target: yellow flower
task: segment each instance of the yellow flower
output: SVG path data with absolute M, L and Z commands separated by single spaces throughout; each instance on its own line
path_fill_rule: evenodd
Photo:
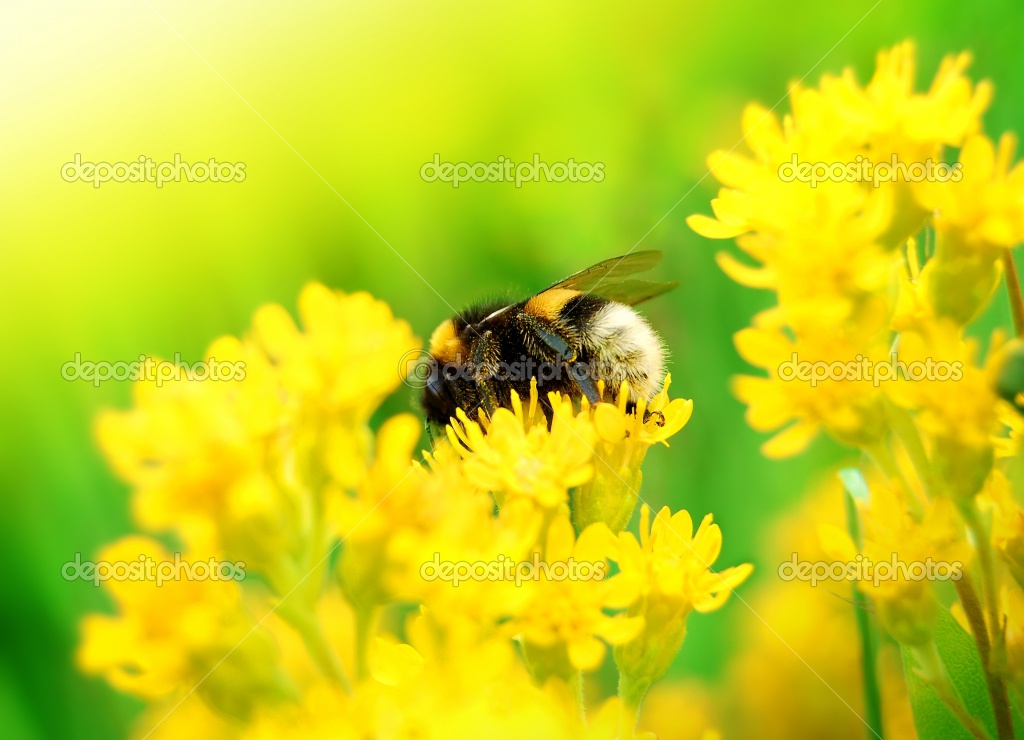
M 419 346 L 406 321 L 395 319 L 388 305 L 364 292 L 349 294 L 333 291 L 318 283 L 311 283 L 303 288 L 299 298 L 299 312 L 304 331 L 300 331 L 282 306 L 273 304 L 262 307 L 256 313 L 253 324 L 253 338 L 280 371 L 292 403 L 314 405 L 320 413 L 336 413 L 354 420 L 366 420 L 384 398 L 397 388 L 401 381 L 397 362 L 405 352 Z
M 357 496 L 351 498 L 343 491 L 332 491 L 327 517 L 333 524 L 343 546 L 338 568 L 343 586 L 349 599 L 360 607 L 367 608 L 386 603 L 394 597 L 391 586 L 387 549 L 388 537 L 416 514 L 415 509 L 409 510 L 406 506 L 415 495 L 419 480 L 410 455 L 421 434 L 421 424 L 412 415 L 401 415 L 389 419 L 381 428 L 376 439 L 375 459 L 363 477 Z
M 254 719 L 236 737 L 240 740 L 359 740 L 373 731 L 372 721 L 367 710 L 349 698 L 335 686 L 325 681 L 321 681 L 305 690 L 300 704 L 263 706 Z
M 483 626 L 506 614 L 522 596 L 521 590 L 494 583 L 468 580 L 454 589 L 449 582 L 437 579 L 434 565 L 425 579 L 423 569 L 434 560 L 457 563 L 493 562 L 501 556 L 517 562 L 527 556 L 536 541 L 541 527 L 541 513 L 525 499 L 509 501 L 495 517 L 493 498 L 467 473 L 467 465 L 450 446 L 441 446 L 428 456 L 428 466 L 417 465 L 411 457 L 422 427 L 412 415 L 399 415 L 385 422 L 376 436 L 376 457 L 355 497 L 334 491 L 328 515 L 343 543 L 338 569 L 350 601 L 367 609 L 398 599 L 429 601 L 443 614 L 474 615 Z
M 864 89 L 849 69 L 840 77 L 824 76 L 819 89 L 795 85 L 791 93 L 792 112 L 780 123 L 772 113 L 751 105 L 743 114 L 743 130 L 753 156 L 715 151 L 708 162 L 724 187 L 711 205 L 716 218 L 696 214 L 687 220 L 693 230 L 712 239 L 732 238 L 758 266 L 751 266 L 722 252 L 717 259 L 724 271 L 741 284 L 775 291 L 779 305 L 757 316 L 754 327 L 736 334 L 737 347 L 746 360 L 770 373 L 768 378 L 744 377 L 735 380 L 734 393 L 749 406 L 748 421 L 757 429 L 770 431 L 796 421 L 764 446 L 765 454 L 779 458 L 802 450 L 820 428 L 845 444 L 874 449 L 885 436 L 887 423 L 878 386 L 859 378 L 828 379 L 813 387 L 801 382 L 779 383 L 779 368 L 787 361 L 856 365 L 866 358 L 874 364 L 888 360 L 892 328 L 920 328 L 934 316 L 951 316 L 963 323 L 987 302 L 1000 273 L 992 259 L 975 267 L 947 258 L 941 232 L 936 257 L 918 271 L 915 252 L 897 250 L 919 229 L 944 196 L 954 198 L 951 181 L 933 191 L 902 179 L 873 181 L 860 165 L 867 162 L 877 168 L 890 155 L 909 165 L 942 158 L 943 147 L 965 145 L 964 152 L 978 160 L 981 180 L 993 180 L 990 196 L 975 187 L 962 204 L 934 216 L 940 233 L 942 221 L 977 221 L 981 212 L 993 215 L 985 233 L 1016 219 L 1018 174 L 1006 172 L 1010 154 L 1000 154 L 998 167 L 973 142 L 992 91 L 987 82 L 975 86 L 962 74 L 971 60 L 967 54 L 946 58 L 927 93 L 914 92 L 914 47 L 908 42 L 879 54 L 875 76 Z M 799 165 L 839 164 L 840 175 L 812 183 L 797 177 Z M 907 256 L 910 278 L 901 265 Z
M 567 679 L 576 671 L 593 671 L 602 664 L 606 652 L 603 640 L 613 645 L 621 644 L 634 638 L 643 627 L 643 619 L 617 614 L 610 617 L 605 610 L 623 609 L 637 598 L 636 580 L 620 575 L 606 577 L 606 559 L 612 535 L 604 524 L 592 524 L 576 538 L 568 517 L 560 516 L 549 525 L 542 562 L 570 573 L 574 564 L 579 566 L 578 578 L 558 577 L 560 570 L 541 569 L 541 578 L 524 583 L 531 596 L 509 628 L 524 644 L 527 660 L 541 682 L 552 674 Z
M 975 86 L 963 74 L 972 61 L 969 53 L 949 55 L 942 62 L 929 90 L 925 93 L 915 93 L 916 53 L 913 42 L 905 41 L 891 49 L 878 52 L 875 75 L 864 90 L 858 85 L 854 71 L 848 68 L 839 79 L 825 75 L 822 81 L 822 95 L 834 109 L 838 120 L 843 122 L 843 134 L 859 144 L 868 142 L 880 152 L 896 152 L 905 157 L 927 156 L 938 145 L 959 146 L 965 137 L 979 130 L 981 116 L 989 104 L 992 93 L 991 83 L 984 81 Z
M 945 319 L 933 323 L 926 329 L 905 332 L 901 335 L 899 357 L 909 370 L 897 382 L 886 384 L 887 393 L 899 407 L 915 411 L 915 421 L 930 448 L 937 475 L 944 490 L 960 498 L 969 498 L 978 492 L 991 469 L 994 459 L 994 436 L 999 429 L 998 411 L 1001 405 L 995 391 L 998 349 L 1002 341 L 1000 335 L 995 335 L 989 349 L 989 358 L 983 368 L 975 364 L 978 347 L 976 341 L 963 338 L 959 329 L 952 321 Z M 935 369 L 926 375 L 929 367 Z
M 302 291 L 300 331 L 280 306 L 262 307 L 245 339 L 219 339 L 208 354 L 247 365 L 245 383 L 214 385 L 175 379 L 159 387 L 138 383 L 134 409 L 105 414 L 96 425 L 101 443 L 115 468 L 132 486 L 138 520 L 148 529 L 177 534 L 195 553 L 232 555 L 259 577 L 257 586 L 230 583 L 108 584 L 119 609 L 116 617 L 90 616 L 84 623 L 80 667 L 150 701 L 154 726 L 186 697 L 181 716 L 202 723 L 206 737 L 228 740 L 300 737 L 518 737 L 614 739 L 636 711 L 613 698 L 586 721 L 581 673 L 599 668 L 608 648 L 636 639 L 645 621 L 622 611 L 639 597 L 639 575 L 607 576 L 609 552 L 618 548 L 605 519 L 625 527 L 635 504 L 645 452 L 679 431 L 691 417 L 692 401 L 668 398 L 668 384 L 654 399 L 627 413 L 625 402 L 575 405 L 569 397 L 550 395 L 551 421 L 544 417 L 534 385 L 529 400 L 471 422 L 462 411 L 445 439 L 419 462 L 413 456 L 423 428 L 414 416 L 400 413 L 371 432 L 370 415 L 399 382 L 397 363 L 415 342 L 407 326 L 365 293 L 347 296 L 313 284 Z M 156 542 L 125 540 L 104 555 L 112 559 L 139 549 L 161 562 L 169 557 Z M 400 631 L 387 604 L 418 604 L 421 615 Z M 436 572 L 449 563 L 469 566 L 474 576 L 456 584 Z M 156 735 L 176 736 L 187 724 L 172 718 Z M 490 578 L 496 566 L 514 565 L 511 578 Z M 571 513 L 568 494 L 574 489 L 579 510 Z
M 881 485 L 872 488 L 870 501 L 866 504 L 858 503 L 863 524 L 864 545 L 860 553 L 846 532 L 832 525 L 823 526 L 819 529 L 824 550 L 835 559 L 847 563 L 870 563 L 873 569 L 860 572 L 859 587 L 871 596 L 882 624 L 897 641 L 912 646 L 922 646 L 931 640 L 937 616 L 938 603 L 929 580 L 921 574 L 930 562 L 936 564 L 936 573 L 948 579 L 965 570 L 971 558 L 963 527 L 949 498 L 935 499 L 929 503 L 920 519 L 908 511 L 906 502 L 897 494 Z M 944 564 L 940 573 L 938 563 Z
M 755 326 L 739 331 L 733 338 L 741 356 L 751 364 L 768 371 L 768 377 L 736 376 L 731 388 L 738 399 L 747 404 L 747 422 L 758 431 L 774 431 L 792 422 L 764 444 L 762 450 L 768 457 L 781 458 L 801 452 L 822 429 L 841 442 L 854 446 L 875 444 L 885 433 L 885 418 L 881 403 L 882 393 L 870 374 L 864 371 L 865 361 L 875 366 L 890 359 L 885 342 L 859 344 L 842 335 L 813 334 L 792 339 L 785 327 L 775 324 L 779 314 L 767 311 L 755 318 Z
M 258 310 L 253 321 L 253 339 L 274 365 L 281 379 L 285 401 L 302 422 L 293 443 L 303 452 L 321 457 L 307 462 L 315 467 L 325 464 L 341 486 L 357 485 L 370 445 L 366 428 L 369 418 L 384 398 L 396 389 L 402 380 L 397 366 L 402 355 L 421 346 L 407 323 L 394 318 L 388 305 L 363 292 L 348 295 L 330 290 L 318 283 L 311 283 L 303 289 L 299 299 L 299 313 L 305 331 L 300 331 L 282 306 L 271 304 Z
M 200 695 L 220 712 L 234 716 L 243 716 L 257 703 L 280 694 L 282 688 L 277 676 L 275 651 L 265 632 L 252 632 L 255 624 L 243 607 L 241 589 L 235 580 L 192 579 L 185 573 L 158 584 L 155 579 L 157 571 L 169 573 L 176 563 L 157 541 L 133 535 L 111 544 L 100 553 L 97 561 L 111 564 L 140 562 L 140 558 L 152 560 L 152 573 L 119 580 L 112 578 L 103 582 L 117 606 L 118 616 L 90 615 L 82 623 L 83 638 L 77 654 L 78 666 L 87 673 L 102 675 L 116 688 L 151 700 L 192 688 L 223 660 L 223 664 L 198 686 Z M 180 561 L 192 566 L 192 558 L 182 557 Z
M 550 430 L 537 402 L 535 383 L 529 404 L 525 411 L 517 394 L 512 391 L 512 409 L 498 408 L 489 421 L 472 422 L 462 410 L 457 411 L 459 423 L 447 426 L 449 440 L 465 459 L 467 475 L 481 487 L 493 492 L 500 506 L 509 497 L 528 497 L 545 509 L 555 509 L 567 503 L 569 489 L 587 482 L 592 476 L 595 433 L 589 419 L 583 414 L 576 415 L 568 396 L 549 395 L 553 412 Z
M 143 528 L 153 531 L 173 530 L 195 549 L 224 549 L 230 540 L 242 550 L 232 553 L 248 561 L 261 560 L 265 554 L 286 546 L 292 525 L 285 495 L 275 487 L 273 464 L 273 441 L 288 419 L 278 397 L 272 369 L 259 353 L 230 336 L 214 342 L 205 354 L 206 359 L 239 363 L 246 375 L 242 380 L 191 380 L 183 375 L 169 381 L 140 379 L 133 384 L 134 408 L 128 411 L 103 411 L 96 422 L 96 435 L 100 446 L 116 473 L 133 487 L 134 515 Z M 239 542 L 244 529 L 262 530 L 262 542 Z
M 577 736 L 572 701 L 564 685 L 535 686 L 509 640 L 492 639 L 465 645 L 438 642 L 424 614 L 411 619 L 406 628 L 411 644 L 404 645 L 391 640 L 377 643 L 372 661 L 375 683 L 364 685 L 363 704 L 368 710 L 373 736 L 385 738 L 423 738 L 441 740 L 482 737 L 516 740 L 523 737 L 549 738 L 553 740 Z
M 596 522 L 603 522 L 614 532 L 619 532 L 628 524 L 638 499 L 642 481 L 641 466 L 650 447 L 658 443 L 668 446 L 668 438 L 674 435 L 688 423 L 693 411 L 693 401 L 686 399 L 670 399 L 668 393 L 672 378 L 668 374 L 660 391 L 648 403 L 642 399 L 633 411 L 627 411 L 628 394 L 623 386 L 615 403 L 598 403 L 592 408 L 584 401 L 583 408 L 590 411 L 596 435 L 594 473 L 591 481 L 577 488 L 572 495 L 574 520 L 578 530 Z
M 625 576 L 639 581 L 641 598 L 630 607 L 628 615 L 643 619 L 644 630 L 633 640 L 619 645 L 614 652 L 620 672 L 620 688 L 625 685 L 629 690 L 619 693 L 627 705 L 637 706 L 648 688 L 667 671 L 679 650 L 685 637 L 687 616 L 694 610 L 703 613 L 721 609 L 733 590 L 749 577 L 753 565 L 746 564 L 715 572 L 710 569 L 721 552 L 722 534 L 709 513 L 695 532 L 689 512 L 680 511 L 672 515 L 668 507 L 661 508 L 652 524 L 648 505 L 641 507 L 639 543 L 633 533 L 619 533 L 616 557 Z
M 918 197 L 925 207 L 936 212 L 935 225 L 940 237 L 940 244 L 946 244 L 946 249 L 978 251 L 995 257 L 1024 240 L 1024 163 L 1013 163 L 1017 139 L 1009 132 L 1001 137 L 997 147 L 984 135 L 974 135 L 967 140 L 960 152 L 961 177 L 955 180 L 924 182 L 919 185 Z

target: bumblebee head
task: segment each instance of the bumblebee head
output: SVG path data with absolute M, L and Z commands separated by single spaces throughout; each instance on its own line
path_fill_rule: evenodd
M 442 364 L 432 354 L 425 363 L 426 367 L 425 382 L 421 398 L 421 404 L 428 423 L 433 424 L 442 429 L 455 414 L 457 406 L 450 382 L 444 375 L 442 371 Z

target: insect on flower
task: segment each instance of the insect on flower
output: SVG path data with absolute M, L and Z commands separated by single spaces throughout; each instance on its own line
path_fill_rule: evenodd
M 431 335 L 422 405 L 429 425 L 445 426 L 460 407 L 471 419 L 482 410 L 490 417 L 497 408 L 509 408 L 513 389 L 522 398 L 529 398 L 531 382 L 536 380 L 540 402 L 548 419 L 551 415 L 548 392 L 564 393 L 577 401 L 585 397 L 591 404 L 609 400 L 625 386 L 630 409 L 641 400 L 648 401 L 660 390 L 665 374 L 665 348 L 659 335 L 632 307 L 675 288 L 678 282 L 658 282 L 631 277 L 657 266 L 664 254 L 659 251 L 641 251 L 606 260 L 579 272 L 518 303 L 480 303 L 443 322 Z

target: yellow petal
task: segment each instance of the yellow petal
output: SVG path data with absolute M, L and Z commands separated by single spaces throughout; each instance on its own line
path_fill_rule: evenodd
M 369 655 L 369 670 L 374 679 L 387 686 L 398 686 L 413 678 L 421 672 L 424 664 L 424 658 L 413 648 L 408 644 L 394 643 L 378 637 L 374 642 L 374 646 Z
M 833 525 L 821 524 L 818 528 L 818 539 L 826 555 L 835 559 L 850 562 L 854 561 L 858 553 L 855 545 L 847 532 Z
M 702 214 L 693 214 L 686 219 L 687 225 L 694 231 L 704 237 L 714 239 L 722 239 L 733 238 L 749 231 L 749 227 L 745 225 L 732 225 L 726 224 Z
M 760 268 L 752 267 L 742 263 L 730 254 L 725 252 L 718 252 L 715 256 L 716 262 L 725 274 L 739 284 L 749 287 L 760 289 L 774 287 L 777 281 L 777 275 L 774 270 L 767 268 Z
M 614 443 L 619 442 L 626 437 L 627 427 L 627 418 L 616 406 L 605 403 L 599 403 L 594 410 L 594 426 L 601 440 Z
M 593 637 L 584 637 L 568 644 L 568 653 L 571 663 L 577 668 L 583 671 L 591 671 L 597 669 L 602 664 L 606 650 L 604 643 Z
M 642 632 L 644 625 L 643 617 L 635 617 L 617 616 L 606 620 L 594 631 L 612 645 L 619 645 L 629 642 L 637 637 Z
M 800 452 L 806 448 L 817 434 L 820 426 L 811 422 L 802 421 L 790 426 L 762 445 L 761 449 L 763 454 L 772 459 L 779 459 L 792 456 Z
M 546 562 L 550 563 L 559 562 L 567 562 L 572 555 L 575 542 L 575 533 L 569 518 L 565 516 L 559 516 L 553 520 L 548 530 L 546 550 L 544 554 Z

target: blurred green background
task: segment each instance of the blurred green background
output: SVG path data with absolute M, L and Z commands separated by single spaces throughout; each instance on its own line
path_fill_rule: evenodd
M 680 280 L 683 287 L 645 309 L 672 349 L 673 394 L 695 399 L 694 418 L 669 449 L 652 450 L 645 471 L 644 499 L 715 516 L 726 534 L 722 565 L 754 559 L 759 579 L 773 578 L 776 564 L 757 560 L 765 524 L 803 494 L 822 469 L 848 454 L 824 441 L 796 461 L 768 462 L 726 384 L 743 367 L 730 339 L 770 298 L 729 282 L 712 262 L 717 246 L 688 231 L 685 215 L 707 211 L 717 183 L 705 174 L 706 153 L 738 142 L 741 107 L 750 100 L 773 106 L 792 81 L 853 65 L 866 83 L 878 50 L 909 37 L 919 42 L 919 87 L 927 86 L 943 54 L 964 49 L 975 52 L 972 77 L 993 79 L 997 95 L 985 122 L 988 134 L 1024 129 L 1024 6 L 1013 0 L 972 3 L 955 0 L 820 2 L 621 3 L 333 2 L 294 3 L 143 0 L 87 3 L 7 0 L 0 7 L 0 331 L 3 420 L 0 442 L 4 511 L 0 521 L 0 561 L 8 566 L 0 609 L 0 728 L 11 738 L 122 738 L 139 706 L 73 668 L 78 622 L 84 613 L 109 608 L 104 595 L 89 584 L 62 580 L 61 564 L 131 530 L 126 491 L 102 462 L 91 436 L 91 421 L 102 406 L 128 406 L 129 384 L 64 382 L 59 368 L 79 351 L 86 360 L 131 360 L 141 353 L 195 360 L 216 336 L 244 332 L 256 307 L 272 300 L 293 310 L 300 287 L 311 279 L 348 292 L 364 289 L 385 300 L 425 338 L 453 307 L 499 293 L 532 291 L 593 262 L 640 247 L 666 251 L 659 278 Z M 437 152 L 446 161 L 528 160 L 604 162 L 606 177 L 601 183 L 467 183 L 458 188 L 419 179 L 420 166 Z M 78 152 L 87 161 L 173 160 L 245 162 L 243 183 L 66 184 L 59 171 Z M 694 618 L 674 675 L 718 678 L 733 648 L 730 626 L 743 605 L 734 600 L 720 618 Z M 1004 300 L 997 299 L 982 328 L 1009 323 Z M 411 409 L 413 393 L 404 387 L 382 412 Z

